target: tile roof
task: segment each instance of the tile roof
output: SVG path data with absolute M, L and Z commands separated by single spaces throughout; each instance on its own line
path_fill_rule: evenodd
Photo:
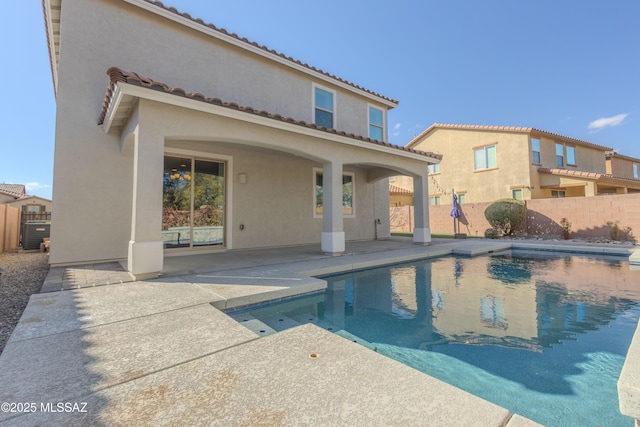
M 586 179 L 590 180 L 622 182 L 633 184 L 640 187 L 640 180 L 612 175 L 593 172 L 574 170 L 555 168 L 546 168 L 540 167 L 536 170 L 541 173 L 545 173 L 554 175 Z
M 17 199 L 19 199 L 27 197 L 26 192 L 25 185 L 19 184 L 10 184 L 0 183 L 0 193 L 11 196 Z
M 606 153 L 606 159 L 609 159 L 615 157 L 615 158 L 619 158 L 636 162 L 640 162 L 640 158 L 633 157 L 621 154 L 615 151 L 610 151 Z
M 189 13 L 179 11 L 174 7 L 165 6 L 161 1 L 155 0 L 144 0 L 144 1 L 204 26 L 213 30 L 242 42 L 249 46 L 253 46 L 273 55 L 277 56 L 293 63 L 304 67 L 311 71 L 319 73 L 325 76 L 343 83 L 370 94 L 388 101 L 397 105 L 399 101 L 382 95 L 348 81 L 322 70 L 272 49 L 258 43 L 239 36 L 235 33 L 229 33 L 226 29 L 217 27 L 213 24 L 204 22 L 202 19 L 192 17 Z
M 528 133 L 535 136 L 542 136 L 573 143 L 605 151 L 609 151 L 613 148 L 600 145 L 570 137 L 530 127 L 502 126 L 480 125 L 448 124 L 434 123 L 420 134 L 412 139 L 407 145 L 409 147 L 415 144 L 422 138 L 435 129 L 471 130 L 502 132 L 515 132 Z
M 413 195 L 413 191 L 402 188 L 392 184 L 389 184 L 389 190 L 391 194 L 408 194 Z
M 137 73 L 125 71 L 117 67 L 112 67 L 107 70 L 107 74 L 110 79 L 110 83 L 106 93 L 98 123 L 100 126 L 104 123 L 113 95 L 116 84 L 121 83 L 125 83 L 163 92 L 170 94 L 235 110 L 247 113 L 312 129 L 358 140 L 436 159 L 442 159 L 442 155 L 413 149 L 408 147 L 396 145 L 349 133 L 331 128 L 325 127 L 277 114 L 273 114 L 263 110 L 258 110 L 248 106 L 241 106 L 234 102 L 225 102 L 218 98 L 210 98 L 198 93 L 188 93 L 184 89 L 171 87 L 164 83 L 155 81 L 149 78 L 141 76 Z

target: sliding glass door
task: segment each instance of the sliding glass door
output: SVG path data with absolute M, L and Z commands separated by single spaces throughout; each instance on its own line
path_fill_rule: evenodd
M 178 248 L 192 248 L 214 246 L 225 246 L 225 163 L 186 157 L 165 156 L 164 161 L 163 188 L 163 209 L 162 232 L 165 248 L 169 249 Z

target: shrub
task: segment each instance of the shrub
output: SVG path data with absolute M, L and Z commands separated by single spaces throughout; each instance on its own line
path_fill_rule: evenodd
M 496 229 L 492 228 L 487 228 L 484 233 L 484 237 L 487 238 L 496 239 L 499 235 L 498 231 Z
M 524 202 L 514 199 L 502 199 L 494 202 L 487 207 L 485 211 L 485 217 L 491 226 L 505 235 L 512 235 L 519 231 L 524 227 L 526 219 L 526 207 Z
M 564 239 L 567 240 L 570 238 L 571 234 L 571 223 L 566 219 L 568 218 L 562 218 L 560 222 L 560 223 L 562 230 L 562 234 Z

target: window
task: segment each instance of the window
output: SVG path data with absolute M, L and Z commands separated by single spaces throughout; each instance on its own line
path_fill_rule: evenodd
M 531 140 L 532 152 L 532 162 L 537 164 L 541 164 L 540 147 L 540 140 L 536 138 L 532 138 Z
M 566 194 L 564 190 L 552 190 L 552 198 L 563 198 L 567 195 Z
M 384 141 L 384 132 L 383 115 L 383 111 L 377 108 L 369 106 L 369 138 L 379 141 Z
M 640 166 L 638 164 L 634 163 L 633 166 L 633 175 L 634 179 L 639 179 L 639 168 Z
M 441 196 L 430 196 L 429 199 L 429 205 L 433 206 L 442 204 L 441 203 Z
M 354 179 L 355 175 L 351 173 L 345 173 L 342 177 L 342 206 L 343 216 L 352 217 L 355 215 L 354 210 Z M 314 169 L 315 175 L 314 207 L 314 217 L 318 218 L 322 217 L 323 209 L 323 174 L 321 169 Z
M 428 165 L 428 173 L 431 174 L 439 173 L 440 171 L 439 164 L 430 164 L 432 165 Z
M 564 167 L 564 146 L 561 144 L 556 144 L 556 163 L 557 167 Z
M 465 204 L 466 202 L 466 193 L 463 193 L 458 195 L 458 203 L 461 204 Z
M 518 200 L 523 200 L 522 189 L 513 189 L 512 192 L 512 198 Z
M 44 211 L 45 210 L 44 206 L 38 205 L 28 205 L 26 211 L 31 213 L 36 212 Z
M 575 151 L 575 147 L 571 146 L 566 146 L 567 164 L 570 165 L 576 165 Z
M 484 169 L 497 168 L 496 157 L 496 145 L 482 147 L 474 150 L 474 160 L 475 170 Z
M 327 128 L 334 128 L 334 121 L 335 99 L 333 92 L 318 87 L 314 87 L 314 123 L 318 126 L 323 126 Z

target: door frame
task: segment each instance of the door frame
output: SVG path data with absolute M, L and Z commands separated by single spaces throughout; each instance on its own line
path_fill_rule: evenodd
M 197 247 L 164 249 L 165 256 L 182 255 L 186 255 L 198 253 L 207 253 L 222 252 L 233 248 L 232 232 L 233 228 L 232 224 L 233 198 L 233 156 L 218 154 L 214 152 L 206 152 L 173 148 L 169 148 L 164 151 L 163 157 L 174 157 L 179 156 L 199 160 L 220 162 L 225 164 L 225 206 L 223 232 L 224 246 L 201 246 Z

